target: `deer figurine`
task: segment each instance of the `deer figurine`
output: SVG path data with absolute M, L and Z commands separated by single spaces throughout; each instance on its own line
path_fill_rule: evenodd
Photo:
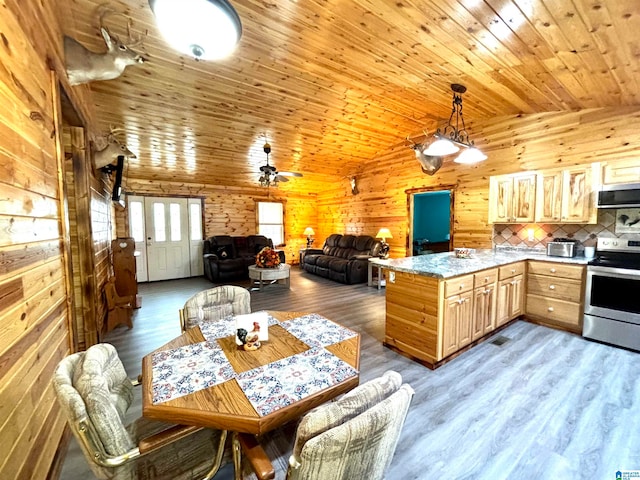
M 137 158 L 135 154 L 128 149 L 126 145 L 120 142 L 116 137 L 116 133 L 124 130 L 120 129 L 115 129 L 112 127 L 108 135 L 101 137 L 101 142 L 102 144 L 106 143 L 106 146 L 95 151 L 94 156 L 94 161 L 96 170 L 111 164 L 121 155 L 132 158 Z
M 109 80 L 119 77 L 127 66 L 142 63 L 146 60 L 130 48 L 142 44 L 142 37 L 136 39 L 132 37 L 130 28 L 131 22 L 126 25 L 129 38 L 129 43 L 122 43 L 117 36 L 109 32 L 108 28 L 104 26 L 104 19 L 115 12 L 103 5 L 99 7 L 100 14 L 99 19 L 99 29 L 107 47 L 106 53 L 96 53 L 89 50 L 73 38 L 65 36 L 64 41 L 66 68 L 69 82 L 72 86 L 100 80 Z

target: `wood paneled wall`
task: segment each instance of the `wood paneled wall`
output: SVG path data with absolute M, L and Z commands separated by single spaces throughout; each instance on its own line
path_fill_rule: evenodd
M 403 257 L 407 255 L 409 221 L 406 189 L 456 184 L 453 233 L 454 245 L 481 248 L 492 248 L 492 227 L 488 222 L 489 177 L 494 175 L 604 161 L 614 162 L 619 159 L 636 158 L 640 164 L 640 145 L 638 141 L 638 126 L 640 122 L 640 107 L 623 107 L 502 117 L 482 122 L 469 122 L 468 129 L 476 143 L 489 157 L 486 161 L 473 165 L 458 165 L 448 159 L 434 177 L 423 174 L 412 150 L 404 145 L 396 145 L 383 155 L 371 161 L 359 177 L 358 186 L 360 193 L 354 197 L 347 190 L 347 186 L 341 183 L 318 193 L 318 236 L 323 238 L 332 232 L 375 234 L 380 227 L 389 227 L 394 237 L 389 241 L 392 257 Z
M 172 183 L 130 179 L 125 179 L 127 192 L 134 195 L 159 196 L 187 196 L 204 198 L 204 232 L 205 238 L 216 235 L 244 236 L 257 233 L 256 205 L 258 201 L 279 201 L 284 203 L 285 239 L 286 246 L 284 248 L 288 264 L 298 259 L 299 250 L 306 245 L 306 238 L 303 234 L 305 227 L 312 226 L 315 230 L 317 225 L 316 206 L 316 195 L 307 193 L 303 194 L 294 194 L 276 189 L 267 190 L 261 187 L 246 188 L 223 187 L 191 183 Z M 116 211 L 117 231 L 128 237 L 128 231 L 126 217 L 127 211 Z
M 62 125 L 63 111 L 53 105 L 60 105 L 58 84 L 50 72 L 55 71 L 77 114 L 87 122 L 87 129 L 93 126 L 93 108 L 88 87 L 71 87 L 67 84 L 63 66 L 62 45 L 63 34 L 59 19 L 65 15 L 59 2 L 6 0 L 2 2 L 0 56 L 0 195 L 0 295 L 2 299 L 0 310 L 0 452 L 0 478 L 22 478 L 45 479 L 56 467 L 61 456 L 56 452 L 66 425 L 50 384 L 54 369 L 60 360 L 72 351 L 77 332 L 72 322 L 69 270 L 70 247 L 69 230 L 73 227 L 67 219 L 64 176 Z M 90 241 L 95 243 L 88 254 L 95 256 L 97 290 L 104 274 L 106 254 L 103 247 L 107 242 L 109 220 L 105 220 L 104 188 L 89 166 L 90 196 L 88 214 L 92 218 L 91 226 L 96 233 Z M 94 311 L 99 315 L 102 307 L 99 303 Z

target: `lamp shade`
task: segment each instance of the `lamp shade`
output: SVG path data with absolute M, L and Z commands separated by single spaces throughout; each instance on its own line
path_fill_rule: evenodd
M 393 237 L 389 229 L 387 228 L 381 228 L 378 232 L 376 236 L 376 238 L 380 238 L 384 241 L 387 238 L 393 238 Z
M 315 234 L 314 230 L 310 227 L 306 227 L 303 234 L 307 236 L 310 236 Z
M 486 159 L 487 159 L 487 156 L 475 147 L 471 147 L 462 151 L 454 161 L 454 162 L 462 164 L 470 164 L 477 163 Z
M 192 56 L 197 59 L 212 60 L 224 58 L 230 54 L 238 43 L 242 33 L 241 21 L 236 11 L 227 0 L 149 0 L 150 6 L 155 16 L 158 27 L 166 41 L 179 52 Z
M 424 154 L 431 156 L 442 156 L 449 155 L 455 153 L 459 150 L 459 147 L 449 140 L 444 138 L 439 138 L 439 139 L 430 144 L 428 148 L 423 151 Z

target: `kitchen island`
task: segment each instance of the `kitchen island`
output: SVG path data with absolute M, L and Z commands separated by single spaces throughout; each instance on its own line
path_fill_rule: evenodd
M 519 249 L 501 250 L 478 250 L 468 258 L 458 258 L 451 252 L 390 260 L 387 266 L 385 345 L 409 356 L 431 368 L 435 368 L 483 340 L 526 312 L 528 318 L 541 323 L 579 333 L 582 322 L 584 266 L 588 260 L 583 257 L 548 257 L 543 252 Z M 534 266 L 528 274 L 528 264 Z M 527 280 L 532 286 L 527 292 Z

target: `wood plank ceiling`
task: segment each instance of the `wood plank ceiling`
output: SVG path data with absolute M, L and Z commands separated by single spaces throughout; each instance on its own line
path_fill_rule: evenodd
M 468 89 L 462 98 L 466 123 L 503 115 L 640 104 L 640 1 L 632 0 L 231 0 L 243 22 L 243 36 L 232 57 L 216 62 L 198 62 L 175 52 L 163 41 L 146 0 L 112 1 L 108 5 L 132 18 L 134 32 L 148 31 L 142 51 L 149 61 L 143 65 L 128 67 L 121 78 L 89 84 L 95 99 L 99 127 L 104 133 L 112 126 L 126 129 L 126 142 L 139 158 L 129 161 L 127 176 L 149 180 L 189 182 L 234 186 L 256 186 L 259 166 L 267 160 L 262 148 L 266 136 L 273 147 L 271 161 L 280 171 L 299 171 L 305 175 L 281 186 L 302 191 L 320 188 L 321 183 L 360 172 L 377 155 L 426 129 L 431 132 L 451 114 L 451 83 L 463 83 Z M 61 7 L 65 20 L 64 31 L 95 51 L 105 50 L 99 35 L 95 10 L 104 0 L 64 0 Z M 124 31 L 125 19 L 117 16 L 110 19 L 112 31 Z

